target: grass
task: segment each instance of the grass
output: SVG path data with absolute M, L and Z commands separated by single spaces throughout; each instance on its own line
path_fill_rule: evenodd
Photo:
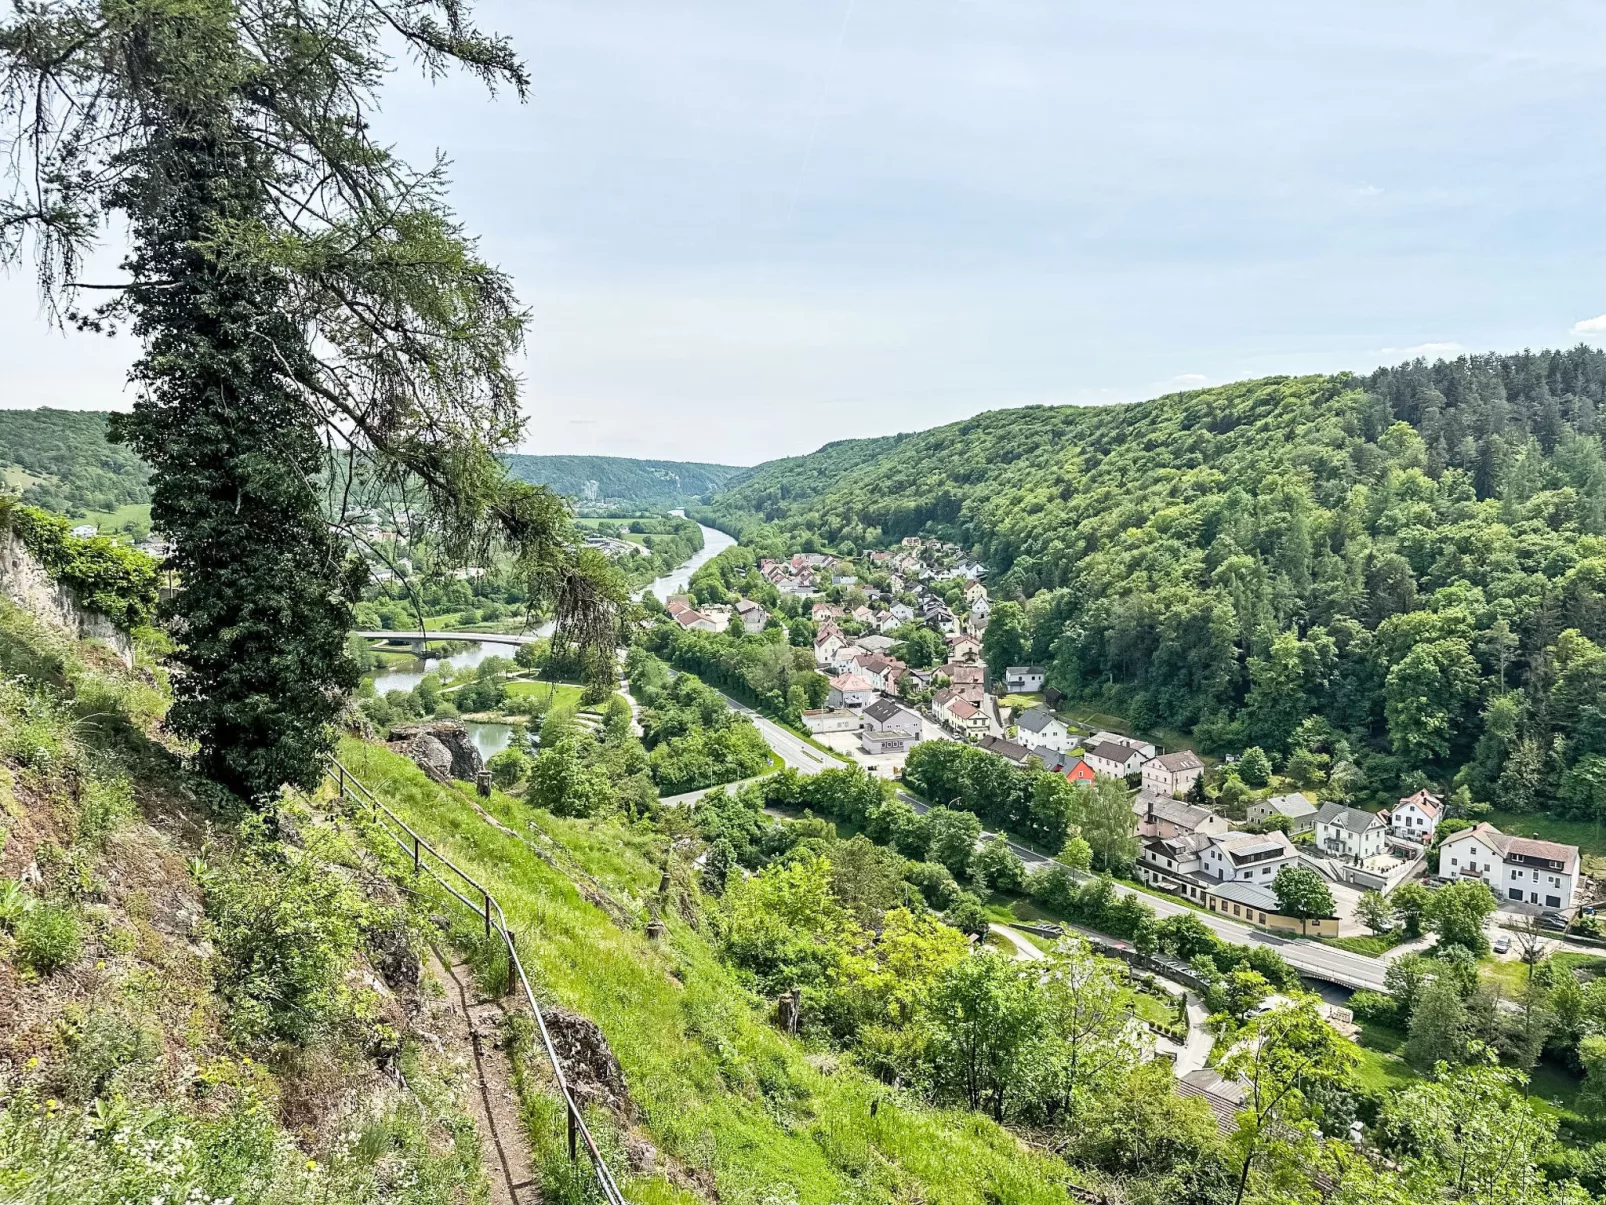
M 1401 930 L 1395 929 L 1385 933 L 1362 936 L 1326 937 L 1317 939 L 1324 944 L 1366 956 L 1379 957 L 1408 939 Z
M 148 529 L 150 521 L 150 503 L 143 504 L 126 504 L 111 511 L 87 511 L 82 518 L 71 520 L 75 524 L 93 524 L 100 529 L 100 534 L 108 536 L 122 536 L 122 525 L 130 522 L 143 523 Z
M 1040 691 L 1033 693 L 1013 693 L 1000 696 L 1000 704 L 1017 712 L 1024 711 L 1043 703 L 1043 695 Z
M 458 791 L 433 784 L 409 762 L 382 749 L 348 740 L 341 749 L 348 765 L 423 836 L 497 895 L 518 935 L 521 955 L 540 995 L 589 1017 L 600 1027 L 621 1065 L 643 1129 L 664 1155 L 712 1183 L 703 1195 L 727 1202 L 793 1201 L 800 1205 L 830 1205 L 842 1201 L 923 1201 L 938 1205 L 1059 1205 L 1078 1175 L 1055 1157 L 1023 1149 L 1009 1132 L 974 1114 L 931 1108 L 864 1075 L 846 1061 L 825 1071 L 806 1058 L 805 1047 L 767 1024 L 768 1003 L 749 996 L 716 957 L 706 938 L 673 908 L 663 910 L 669 933 L 661 944 L 645 939 L 646 902 L 656 890 L 662 846 L 656 834 L 618 822 L 561 821 L 496 792 L 483 806 L 517 834 L 537 829 L 541 848 L 480 821 Z M 689 1199 L 662 1175 L 633 1177 L 625 1191 L 639 1205 Z M 606 893 L 627 922 L 620 926 L 576 889 L 575 877 L 587 878 L 586 894 Z M 610 1149 L 618 1151 L 618 1134 L 604 1134 Z M 553 1113 L 530 1108 L 537 1122 Z M 535 1135 L 543 1149 L 551 1133 Z
M 1407 1036 L 1403 1033 L 1388 1027 L 1363 1023 L 1357 1043 L 1359 1058 L 1355 1073 L 1356 1084 L 1365 1091 L 1376 1093 L 1393 1092 L 1409 1086 L 1422 1078 L 1400 1055 Z
M 505 683 L 508 698 L 550 697 L 554 706 L 571 705 L 578 709 L 584 691 L 582 687 L 573 684 L 528 680 L 515 680 Z

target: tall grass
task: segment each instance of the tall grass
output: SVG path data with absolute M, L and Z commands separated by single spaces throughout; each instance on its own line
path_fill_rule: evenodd
M 645 939 L 646 902 L 659 883 L 659 838 L 615 821 L 564 821 L 498 794 L 482 805 L 515 835 L 499 831 L 476 814 L 467 795 L 431 782 L 408 761 L 379 748 L 348 740 L 342 750 L 347 765 L 401 817 L 498 897 L 518 935 L 519 953 L 540 995 L 595 1020 L 619 1059 L 645 1135 L 689 1177 L 711 1183 L 722 1201 L 827 1205 L 850 1200 L 917 1200 L 958 1205 L 1044 1205 L 1065 1200 L 1065 1186 L 1079 1179 L 1063 1162 L 1028 1149 L 1006 1130 L 974 1114 L 931 1108 L 869 1078 L 842 1056 L 818 1058 L 765 1023 L 768 1006 L 739 987 L 696 929 L 671 912 L 661 946 Z M 626 1193 L 642 1205 L 663 1205 L 682 1192 L 662 1174 L 629 1178 Z M 561 1112 L 526 1100 L 538 1161 L 561 1131 Z M 548 1183 L 551 1196 L 570 1200 L 573 1186 Z M 610 895 L 607 909 L 587 900 L 574 878 L 593 896 Z M 599 1117 L 606 1143 L 620 1139 Z

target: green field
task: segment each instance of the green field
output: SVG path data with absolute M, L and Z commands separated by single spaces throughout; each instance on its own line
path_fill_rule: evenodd
M 148 528 L 150 521 L 150 503 L 125 504 L 113 511 L 99 511 L 85 512 L 84 518 L 73 521 L 77 523 L 93 523 L 101 530 L 101 534 L 108 535 L 120 534 L 123 524 L 130 522 L 142 523 Z
M 507 694 L 511 698 L 542 697 L 549 698 L 554 706 L 569 705 L 578 709 L 584 692 L 583 687 L 571 684 L 530 680 L 514 680 L 506 683 Z

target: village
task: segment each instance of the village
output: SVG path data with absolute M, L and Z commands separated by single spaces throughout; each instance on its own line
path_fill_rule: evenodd
M 1007 665 L 996 681 L 982 660 L 983 641 L 992 607 L 984 568 L 951 543 L 909 536 L 896 548 L 863 553 L 865 571 L 886 576 L 884 589 L 860 580 L 850 559 L 817 552 L 760 561 L 759 570 L 783 598 L 799 599 L 815 626 L 813 662 L 831 683 L 824 707 L 803 711 L 802 724 L 815 741 L 878 776 L 900 779 L 909 751 L 921 741 L 963 741 L 1019 767 L 1035 766 L 1080 785 L 1116 780 L 1130 788 L 1137 852 L 1130 874 L 1138 883 L 1179 897 L 1195 907 L 1272 930 L 1328 939 L 1366 934 L 1360 900 L 1368 891 L 1385 895 L 1413 879 L 1431 885 L 1471 878 L 1487 884 L 1510 917 L 1533 917 L 1550 930 L 1566 930 L 1586 899 L 1577 847 L 1504 833 L 1490 824 L 1451 819 L 1443 799 L 1424 789 L 1400 799 L 1395 807 L 1374 813 L 1290 790 L 1253 801 L 1239 818 L 1209 805 L 1203 785 L 1208 766 L 1197 753 L 1070 720 L 1042 665 Z M 762 605 L 744 597 L 728 605 L 692 607 L 682 598 L 670 601 L 670 617 L 686 630 L 723 631 L 735 621 L 747 632 L 763 631 L 770 617 Z M 1293 910 L 1272 888 L 1280 871 L 1292 865 L 1319 874 L 1333 900 L 1331 915 L 1313 916 Z M 914 624 L 941 637 L 944 661 L 920 668 L 895 655 Z

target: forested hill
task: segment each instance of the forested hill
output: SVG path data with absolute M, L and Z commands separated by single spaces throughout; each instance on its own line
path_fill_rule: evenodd
M 749 470 L 738 467 L 703 463 L 631 459 L 604 456 L 516 455 L 505 456 L 512 476 L 528 482 L 548 485 L 557 492 L 584 501 L 619 501 L 647 507 L 677 506 L 713 492 Z
M 0 411 L 0 471 L 4 471 L 5 483 L 22 492 L 24 501 L 61 514 L 113 510 L 125 504 L 149 502 L 149 467 L 130 450 L 106 439 L 108 413 L 41 409 Z
M 1606 397 L 1606 353 L 1577 350 L 1415 363 L 1371 374 L 1262 379 L 1117 407 L 999 410 L 918 434 L 842 446 L 760 467 L 701 513 L 752 544 L 793 544 L 806 532 L 826 544 L 883 545 L 916 531 L 956 538 L 994 567 L 994 597 L 1024 599 L 1021 655 L 1048 661 L 1059 688 L 1121 708 L 1139 725 L 1194 729 L 1207 749 L 1259 743 L 1279 753 L 1303 746 L 1355 775 L 1357 797 L 1379 799 L 1420 773 L 1444 784 L 1457 775 L 1477 796 L 1518 809 L 1551 802 L 1568 811 L 1606 814 L 1606 718 L 1597 696 L 1606 678 L 1606 476 L 1598 423 Z

